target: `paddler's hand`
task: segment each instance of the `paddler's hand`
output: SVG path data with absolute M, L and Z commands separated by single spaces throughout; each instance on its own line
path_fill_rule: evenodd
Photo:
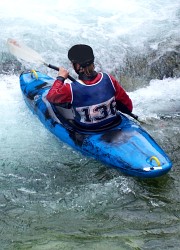
M 69 74 L 68 70 L 64 69 L 66 68 L 60 67 L 59 69 L 58 76 L 63 77 L 65 79 L 67 79 Z

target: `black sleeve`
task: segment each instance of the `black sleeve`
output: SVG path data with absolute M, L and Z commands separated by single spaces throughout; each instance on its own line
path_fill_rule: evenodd
M 61 80 L 59 81 L 63 82 L 65 81 L 65 78 L 61 76 L 59 76 L 58 75 L 57 80 Z
M 123 104 L 123 103 L 118 100 L 116 100 L 116 106 L 117 110 L 121 111 L 121 112 L 126 114 L 130 114 L 131 112 L 127 107 L 127 106 Z

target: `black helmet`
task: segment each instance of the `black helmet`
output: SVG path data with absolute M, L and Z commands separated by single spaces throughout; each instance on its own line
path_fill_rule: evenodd
M 82 44 L 77 44 L 70 48 L 70 50 L 68 52 L 68 56 L 69 60 L 73 63 L 77 63 L 81 65 L 83 67 L 85 67 L 93 63 L 94 61 L 94 56 L 92 48 L 90 46 Z

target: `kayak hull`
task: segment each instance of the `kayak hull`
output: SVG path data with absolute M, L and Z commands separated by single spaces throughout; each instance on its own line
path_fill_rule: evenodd
M 168 156 L 163 150 L 147 132 L 143 128 L 133 121 L 129 119 L 123 114 L 119 114 L 121 122 L 119 122 L 110 128 L 105 129 L 102 131 L 85 131 L 76 127 L 67 119 L 62 115 L 56 115 L 52 107 L 45 97 L 50 87 L 54 81 L 54 79 L 39 72 L 34 75 L 32 72 L 23 72 L 20 77 L 20 86 L 26 103 L 33 113 L 37 115 L 40 120 L 50 132 L 62 141 L 85 155 L 92 157 L 104 163 L 108 166 L 111 166 L 119 169 L 123 174 L 145 178 L 153 178 L 161 176 L 167 173 L 171 169 L 172 164 Z

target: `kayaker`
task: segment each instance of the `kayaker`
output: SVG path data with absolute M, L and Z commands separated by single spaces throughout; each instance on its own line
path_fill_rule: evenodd
M 98 72 L 95 71 L 94 58 L 94 54 L 92 49 L 90 46 L 83 44 L 78 44 L 71 47 L 68 52 L 68 57 L 72 64 L 73 68 L 78 75 L 78 79 L 74 82 L 69 83 L 64 81 L 68 78 L 69 71 L 66 69 L 60 66 L 57 78 L 53 84 L 46 97 L 48 101 L 55 106 L 69 103 L 70 104 L 74 114 L 74 122 L 83 128 L 87 128 L 98 129 L 114 122 L 117 118 L 117 110 L 127 114 L 132 112 L 133 106 L 131 100 L 125 91 L 116 79 L 112 76 L 106 73 Z

